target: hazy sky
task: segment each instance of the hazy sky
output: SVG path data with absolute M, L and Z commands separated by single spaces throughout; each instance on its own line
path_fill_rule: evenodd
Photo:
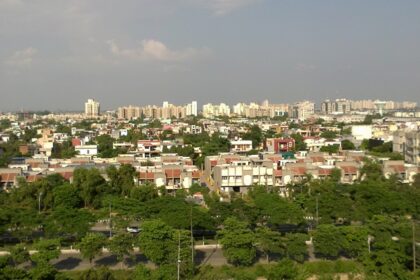
M 231 104 L 238 101 L 261 101 L 268 98 L 271 102 L 290 102 L 302 99 L 319 100 L 338 97 L 405 100 L 420 101 L 420 0 L 152 0 L 0 0 L 0 110 L 40 109 L 59 110 L 82 110 L 84 101 L 90 97 L 99 100 L 103 108 L 115 108 L 121 105 L 161 104 L 165 100 L 179 105 L 197 99 L 201 105 L 205 102 L 225 102 Z

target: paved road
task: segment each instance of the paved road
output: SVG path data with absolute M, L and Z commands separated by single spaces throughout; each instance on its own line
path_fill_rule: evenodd
M 84 270 L 89 268 L 93 266 L 105 265 L 112 269 L 119 269 L 122 267 L 121 263 L 117 261 L 116 257 L 109 253 L 105 253 L 101 256 L 95 259 L 91 265 L 88 261 L 82 259 L 79 253 L 67 253 L 62 255 L 56 260 L 52 262 L 58 270 Z M 201 249 L 196 249 L 195 256 L 195 261 L 197 265 L 201 265 L 210 264 L 214 266 L 219 266 L 227 264 L 226 260 L 223 256 L 222 250 L 219 248 L 205 248 Z M 136 253 L 133 258 L 127 258 L 122 266 L 125 268 L 132 268 L 138 264 L 142 263 L 150 267 L 154 267 L 153 263 L 149 262 L 141 253 Z

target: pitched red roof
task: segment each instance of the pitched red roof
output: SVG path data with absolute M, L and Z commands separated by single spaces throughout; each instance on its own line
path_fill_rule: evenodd
M 153 180 L 154 178 L 154 173 L 152 172 L 139 172 L 139 178 L 142 179 L 146 179 Z
M 165 172 L 166 178 L 180 178 L 181 172 L 181 170 L 179 169 L 166 169 Z
M 327 175 L 325 176 L 331 175 L 332 171 L 332 169 L 326 168 L 321 168 L 318 170 L 320 176 L 321 175 Z
M 354 166 L 339 166 L 339 168 L 343 170 L 344 174 L 357 174 L 358 168 L 357 168 Z
M 14 182 L 16 177 L 17 177 L 18 173 L 3 173 L 1 174 L 0 175 L 0 182 L 3 183 L 7 183 Z
M 321 163 L 325 161 L 324 157 L 320 156 L 310 156 L 310 159 L 314 162 L 321 162 Z
M 307 170 L 306 169 L 305 167 L 293 167 L 294 168 L 291 168 L 292 173 L 293 171 L 293 175 L 305 175 Z
M 405 167 L 404 165 L 391 165 L 388 167 L 393 169 L 395 173 L 404 173 L 406 172 Z
M 44 176 L 40 175 L 29 175 L 28 177 L 27 175 L 26 181 L 31 183 L 36 181 L 42 178 Z

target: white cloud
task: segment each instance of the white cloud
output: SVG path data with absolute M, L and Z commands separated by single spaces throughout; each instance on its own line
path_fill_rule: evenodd
M 189 48 L 182 50 L 172 50 L 168 48 L 165 44 L 159 41 L 151 39 L 143 40 L 139 46 L 135 48 L 128 49 L 123 49 L 118 46 L 113 40 L 107 42 L 109 45 L 111 53 L 115 56 L 118 57 L 135 60 L 150 61 L 171 61 L 175 62 L 180 61 L 190 60 L 195 58 L 204 56 L 208 54 L 208 49 L 201 49 Z
M 32 63 L 34 58 L 37 54 L 38 53 L 37 49 L 36 49 L 32 47 L 28 47 L 28 48 L 21 50 L 16 51 L 12 56 L 7 59 L 6 59 L 5 63 L 12 66 L 17 67 L 27 67 L 31 66 Z
M 239 8 L 259 2 L 261 0 L 205 0 L 210 6 L 211 10 L 212 8 L 214 12 L 217 15 L 224 15 L 229 13 Z

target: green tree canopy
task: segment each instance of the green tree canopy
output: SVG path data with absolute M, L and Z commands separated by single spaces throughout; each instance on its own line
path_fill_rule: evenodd
M 254 234 L 248 227 L 246 223 L 240 221 L 235 218 L 227 218 L 224 223 L 224 227 L 219 233 L 219 238 L 220 242 L 223 246 L 223 251 L 224 255 L 231 264 L 242 266 L 246 266 L 250 265 L 254 262 L 256 255 L 256 249 L 254 245 L 256 239 Z
M 106 239 L 104 235 L 96 233 L 88 233 L 88 234 L 84 236 L 78 244 L 77 247 L 80 251 L 83 258 L 88 259 L 91 264 L 93 260 L 96 256 L 100 256 L 102 252 L 102 248 L 106 245 Z

